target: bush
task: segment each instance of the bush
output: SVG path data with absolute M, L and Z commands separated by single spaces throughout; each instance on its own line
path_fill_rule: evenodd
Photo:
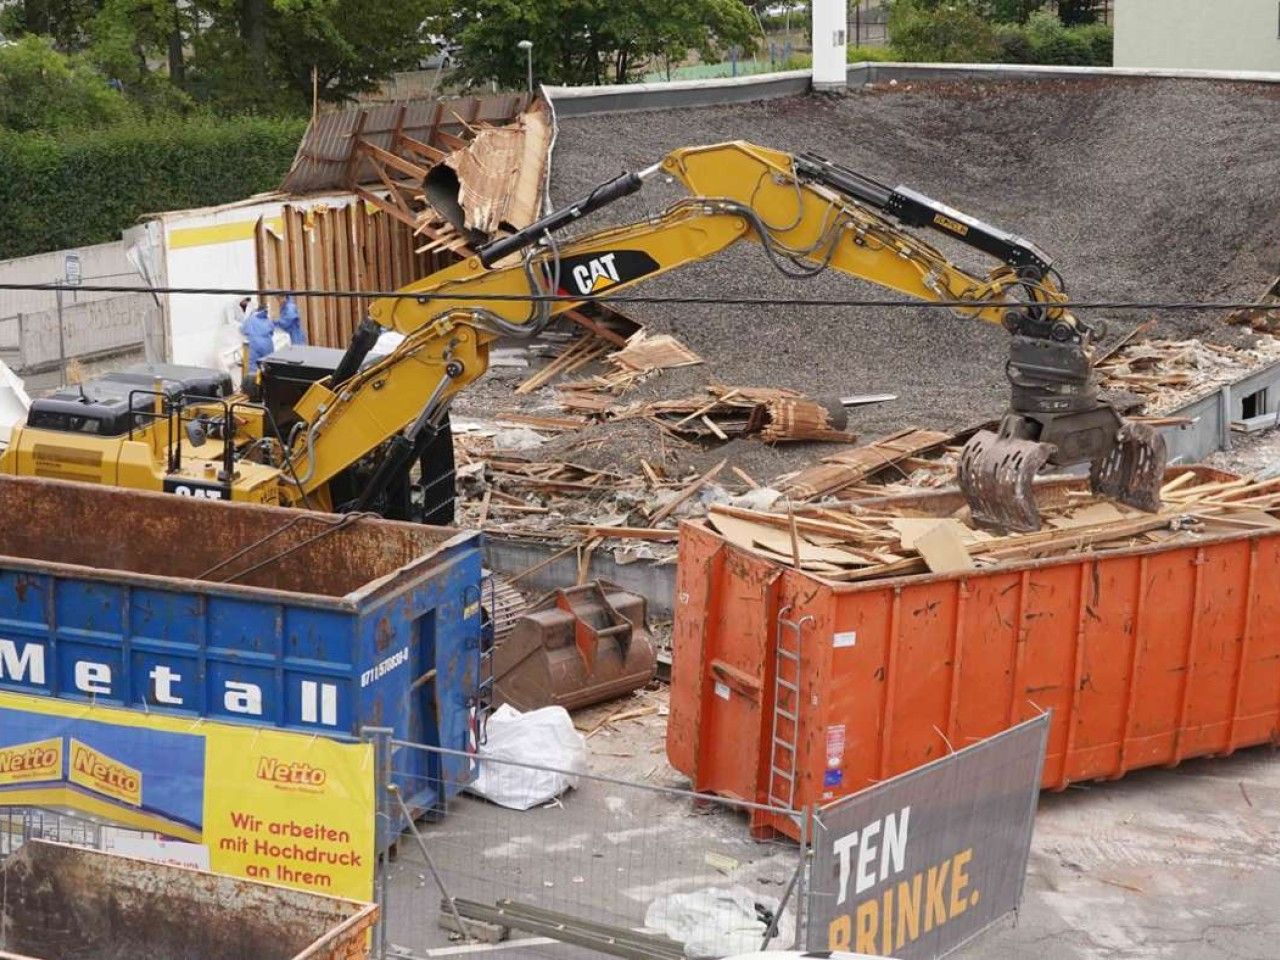
M 995 40 L 997 49 L 996 58 L 997 62 L 1008 64 L 1023 64 L 1032 62 L 1032 46 L 1025 29 L 1017 24 L 1008 23 L 998 25 L 995 30 Z
M 895 48 L 883 46 L 859 46 L 849 45 L 847 49 L 847 55 L 846 59 L 848 63 L 871 62 L 893 62 L 904 59 Z
M 927 62 L 989 62 L 997 52 L 994 27 L 974 0 L 951 0 L 942 4 L 932 0 L 895 0 L 890 10 L 889 30 L 893 46 L 905 60 Z
M 1112 27 L 1102 23 L 1095 23 L 1068 29 L 1076 31 L 1083 37 L 1090 51 L 1089 65 L 1100 66 L 1111 66 L 1113 62 L 1114 32 Z
M 112 240 L 146 213 L 224 203 L 277 187 L 290 163 L 307 121 L 243 118 L 223 121 L 200 120 L 159 123 L 130 122 L 97 131 L 56 136 L 0 132 L 0 224 L 0 259 Z
M 1077 30 L 1070 29 L 1063 25 L 1057 15 L 1046 10 L 1041 10 L 1031 15 L 1026 26 L 1026 32 L 1031 48 L 1032 63 L 1054 65 L 1089 65 L 1092 52 L 1088 42 Z

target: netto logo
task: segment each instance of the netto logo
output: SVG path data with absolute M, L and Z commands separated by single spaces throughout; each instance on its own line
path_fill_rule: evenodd
M 324 768 L 297 761 L 286 762 L 273 757 L 263 756 L 259 758 L 256 774 L 257 778 L 283 785 L 317 788 L 324 786 L 327 780 L 327 773 Z
M 0 785 L 20 782 L 60 779 L 62 774 L 62 738 L 52 738 L 46 740 L 13 745 L 0 750 Z
M 134 806 L 141 806 L 142 782 L 142 773 L 75 739 L 71 739 L 71 766 L 69 778 L 72 782 Z
M 934 223 L 939 226 L 961 237 L 968 235 L 969 227 L 963 223 L 957 220 L 942 214 L 935 214 Z

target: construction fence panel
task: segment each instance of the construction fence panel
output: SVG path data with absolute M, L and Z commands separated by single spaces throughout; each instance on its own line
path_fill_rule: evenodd
M 752 838 L 746 813 L 752 805 L 653 784 L 588 774 L 577 774 L 575 787 L 548 801 L 543 788 L 555 768 L 474 757 L 422 745 L 393 741 L 389 749 L 391 776 L 407 793 L 450 798 L 401 835 L 396 858 L 385 864 L 381 885 L 386 956 L 424 957 L 452 942 L 447 927 L 455 924 L 444 898 L 452 898 L 463 919 L 503 911 L 511 916 L 509 939 L 528 938 L 529 951 L 559 958 L 586 945 L 576 936 L 608 936 L 625 941 L 603 951 L 661 959 L 688 940 L 698 953 L 719 955 L 760 950 L 772 916 L 778 917 L 774 945 L 790 948 L 801 943 L 804 845 L 775 834 Z M 416 750 L 433 755 L 429 768 L 445 769 L 447 760 L 467 757 L 452 782 L 413 782 L 403 771 L 425 766 L 408 758 Z M 472 794 L 458 777 L 473 785 L 479 776 L 502 783 L 513 809 Z M 382 791 L 383 821 L 398 823 L 396 791 Z M 543 924 L 564 922 L 570 932 L 551 938 Z M 793 811 L 769 810 L 775 814 L 799 817 Z
M 808 890 L 807 948 L 817 951 L 845 951 L 910 960 L 937 960 L 973 938 L 1020 905 L 1050 720 L 1048 713 L 819 809 L 814 821 L 812 870 Z

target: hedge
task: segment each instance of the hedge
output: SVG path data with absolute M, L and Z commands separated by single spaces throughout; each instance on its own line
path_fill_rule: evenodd
M 226 120 L 207 119 L 125 124 L 62 136 L 0 133 L 0 259 L 113 240 L 146 213 L 190 208 L 233 201 L 277 187 L 288 168 L 306 125 L 306 119 L 241 118 Z

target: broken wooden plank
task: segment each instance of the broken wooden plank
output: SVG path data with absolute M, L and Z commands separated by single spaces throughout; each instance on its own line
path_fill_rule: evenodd
M 721 460 L 718 464 L 689 484 L 680 491 L 673 500 L 650 517 L 651 524 L 657 524 L 669 517 L 678 507 L 697 492 L 705 484 L 716 477 L 727 464 L 727 460 Z
M 914 547 L 924 560 L 930 571 L 934 573 L 949 573 L 973 570 L 975 565 L 961 537 L 949 522 L 939 521 L 915 538 Z
M 636 527 L 620 527 L 571 524 L 569 529 L 586 534 L 591 537 L 646 540 L 664 542 L 676 542 L 679 538 L 679 531 L 672 529 L 644 528 Z
M 907 429 L 897 434 L 864 446 L 825 457 L 819 464 L 806 468 L 778 486 L 781 490 L 796 500 L 804 501 L 811 500 L 833 493 L 862 480 L 884 468 L 908 457 L 916 456 L 951 439 L 950 434 L 920 429 Z

